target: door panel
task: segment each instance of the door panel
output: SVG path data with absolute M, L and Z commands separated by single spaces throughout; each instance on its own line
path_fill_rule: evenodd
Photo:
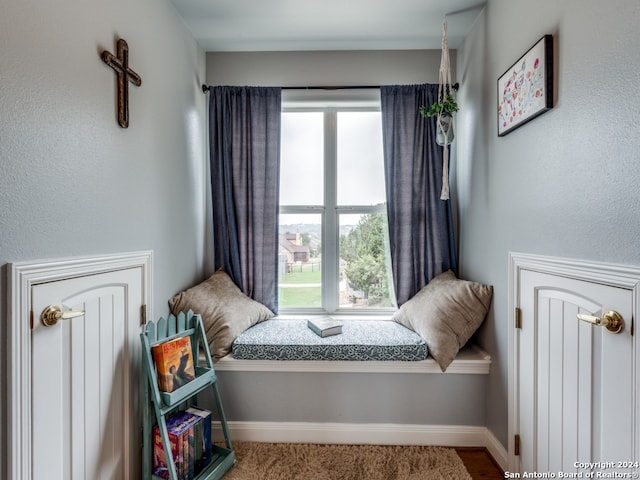
M 32 463 L 33 479 L 134 479 L 139 477 L 138 443 L 139 439 L 139 405 L 136 385 L 139 377 L 139 338 L 140 308 L 142 304 L 142 268 L 132 268 L 34 285 L 31 290 L 34 321 L 31 340 L 32 390 Z M 50 305 L 59 305 L 62 310 L 84 310 L 84 315 L 46 327 L 39 320 L 40 312 Z
M 575 462 L 603 462 L 634 458 L 633 405 L 634 401 L 633 340 L 630 327 L 634 299 L 632 290 L 599 283 L 521 269 L 518 290 L 523 327 L 517 331 L 518 375 L 516 402 L 518 411 L 516 431 L 519 432 L 521 445 L 519 471 L 524 472 L 576 472 Z M 617 310 L 627 322 L 625 330 L 618 334 L 576 319 L 579 312 L 601 317 L 608 310 Z

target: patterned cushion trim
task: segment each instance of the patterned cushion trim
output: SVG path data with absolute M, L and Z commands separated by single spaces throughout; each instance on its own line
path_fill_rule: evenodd
M 322 360 L 345 361 L 418 361 L 427 359 L 428 352 L 425 342 L 418 334 L 395 322 L 380 320 L 343 320 L 343 333 L 323 338 L 317 335 L 307 327 L 307 320 L 289 320 L 275 319 L 260 323 L 250 328 L 238 336 L 232 345 L 233 358 L 245 360 Z

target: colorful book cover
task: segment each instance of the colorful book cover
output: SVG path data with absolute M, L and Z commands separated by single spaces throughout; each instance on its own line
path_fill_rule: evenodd
M 172 392 L 195 378 L 195 371 L 191 346 L 190 337 L 182 337 L 153 346 L 151 350 L 154 362 L 156 367 L 158 380 L 158 385 L 161 391 L 168 392 Z
M 209 410 L 195 406 L 188 409 L 187 411 L 202 418 L 202 443 L 203 447 L 202 464 L 202 469 L 209 464 L 212 458 L 212 432 L 211 428 L 212 414 Z
M 182 431 L 180 435 L 182 440 L 183 455 L 183 460 L 182 479 L 187 480 L 189 477 L 189 455 L 188 434 L 188 428 Z
M 183 411 L 179 411 L 170 417 L 175 426 L 175 432 L 179 437 L 181 443 L 183 455 L 182 456 L 182 468 L 179 477 L 186 480 L 187 479 L 193 478 L 193 476 L 190 472 L 192 471 L 193 458 L 190 446 L 190 441 L 189 437 L 193 436 L 192 415 Z
M 166 479 L 170 478 L 168 464 L 161 438 L 159 427 L 156 425 L 153 431 L 153 474 Z M 173 459 L 175 463 L 178 458 L 178 446 L 175 438 L 171 435 L 169 435 L 169 441 Z
M 195 474 L 199 473 L 203 466 L 203 421 L 202 417 L 198 415 L 193 413 L 192 408 L 190 408 L 186 411 L 192 415 L 194 427 L 194 440 L 193 444 L 194 452 L 193 451 Z
M 195 477 L 195 427 L 196 420 L 193 414 L 184 411 L 180 411 L 166 418 L 169 439 L 176 468 L 176 473 L 179 480 L 189 480 Z M 164 478 L 170 478 L 166 459 L 162 445 L 158 425 L 154 426 L 154 474 Z
M 188 460 L 186 464 L 188 472 L 187 473 L 187 478 L 192 480 L 195 476 L 195 419 L 191 414 L 187 414 L 188 416 L 186 421 L 188 424 L 188 428 L 186 432 L 186 437 L 185 448 L 188 453 L 187 458 Z
M 184 466 L 185 462 L 184 445 L 184 431 L 179 417 L 172 416 L 166 419 L 169 443 L 177 475 L 179 479 L 185 478 L 184 474 L 185 470 Z M 163 446 L 159 427 L 155 424 L 153 432 L 154 444 L 154 474 L 163 478 L 170 478 L 167 458 Z

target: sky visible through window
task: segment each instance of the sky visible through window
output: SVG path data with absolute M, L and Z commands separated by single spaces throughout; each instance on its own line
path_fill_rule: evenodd
M 381 120 L 380 112 L 338 112 L 337 155 L 338 205 L 373 205 L 385 203 L 386 197 L 384 181 Z
M 381 123 L 380 112 L 338 112 L 337 156 L 338 205 L 375 205 L 385 203 L 386 199 L 384 180 Z M 324 157 L 323 112 L 284 112 L 282 116 L 282 127 L 280 194 L 280 205 L 323 205 Z
M 282 114 L 281 131 L 281 139 L 280 205 L 323 205 L 324 157 L 323 112 L 286 112 Z
M 389 307 L 394 305 L 389 298 L 388 242 L 386 236 L 385 190 L 383 165 L 381 119 L 379 111 L 337 111 L 327 124 L 330 131 L 336 125 L 335 132 L 325 135 L 325 112 L 321 111 L 283 112 L 282 119 L 280 198 L 281 212 L 280 216 L 279 287 L 280 308 L 322 308 L 322 286 L 335 290 L 337 307 Z M 323 221 L 335 223 L 334 233 L 336 238 L 326 242 L 335 246 L 333 254 L 324 251 L 325 247 L 322 243 Z M 323 268 L 322 262 L 335 262 L 335 269 Z M 323 272 L 331 272 L 336 278 L 323 278 Z M 336 195 L 334 200 L 325 202 L 326 194 Z M 333 162 L 334 166 L 326 169 L 325 162 Z M 325 189 L 325 181 L 334 183 Z M 362 249 L 356 245 L 368 242 Z M 335 153 L 326 150 L 335 148 Z

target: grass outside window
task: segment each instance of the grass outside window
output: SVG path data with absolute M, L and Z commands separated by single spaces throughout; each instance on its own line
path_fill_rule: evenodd
M 279 276 L 279 303 L 280 307 L 296 307 L 302 305 L 315 308 L 321 307 L 321 269 L 319 263 L 307 263 L 305 264 L 297 264 L 291 265 L 290 272 Z

